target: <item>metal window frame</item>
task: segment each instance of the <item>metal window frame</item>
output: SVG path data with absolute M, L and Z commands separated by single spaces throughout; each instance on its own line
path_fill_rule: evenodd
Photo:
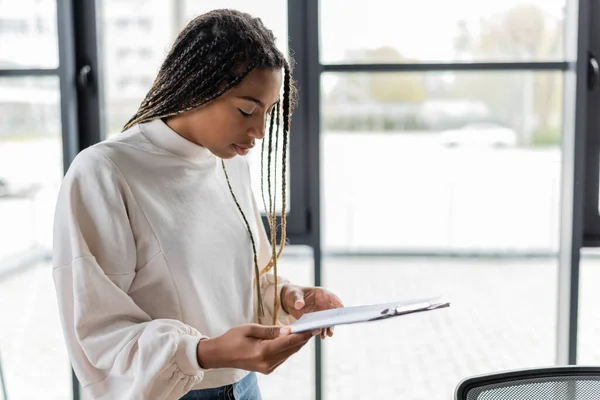
M 585 186 L 583 247 L 600 247 L 600 221 L 599 202 L 600 180 L 600 136 L 590 133 L 600 131 L 600 118 L 598 113 L 590 112 L 585 116 L 587 125 L 586 130 L 587 134 L 585 143 Z M 595 1 L 589 3 L 588 17 L 585 21 L 588 25 L 586 34 L 589 41 L 586 48 L 580 48 L 580 59 L 585 62 L 585 57 L 593 57 L 596 61 L 600 60 L 600 25 L 593 23 L 595 17 L 600 16 L 600 4 Z M 600 91 L 596 82 L 596 88 L 588 89 L 585 105 L 587 110 L 598 110 L 600 106 Z M 590 65 L 586 61 L 585 71 L 582 66 L 581 72 L 584 78 L 588 77 Z M 580 84 L 583 91 L 584 81 Z
M 301 169 L 305 171 L 302 182 L 307 200 L 306 219 L 309 226 L 308 233 L 303 244 L 309 245 L 313 252 L 313 281 L 315 286 L 322 286 L 322 256 L 320 210 L 320 183 L 320 79 L 321 67 L 319 63 L 319 44 L 318 1 L 309 0 L 303 1 L 288 0 L 288 25 L 289 47 L 294 56 L 296 64 L 293 75 L 298 89 L 297 109 L 292 120 L 292 136 L 302 137 L 302 147 L 291 147 L 291 152 L 297 155 L 302 161 Z M 322 343 L 318 338 L 315 342 L 314 367 L 315 400 L 321 400 L 323 393 Z
M 59 69 L 61 100 L 61 112 L 63 155 L 63 171 L 67 171 L 72 161 L 80 151 L 100 141 L 102 137 L 104 122 L 101 112 L 102 98 L 98 78 L 101 74 L 99 59 L 99 44 L 96 25 L 96 13 L 97 9 L 95 0 L 57 0 L 57 15 L 59 58 Z M 80 384 L 72 369 L 72 384 L 73 400 L 81 399 Z
M 497 62 L 449 63 L 403 63 L 393 64 L 385 63 L 379 64 L 361 63 L 349 64 L 320 64 L 322 72 L 336 72 L 340 73 L 357 72 L 424 72 L 447 71 L 472 71 L 476 72 L 505 71 L 562 71 L 567 70 L 572 67 L 572 63 L 565 61 L 558 61 L 554 62 Z
M 59 68 L 53 69 L 38 69 L 32 68 L 34 69 L 0 69 L 0 78 L 15 77 L 38 77 L 53 76 L 57 77 L 59 74 Z
M 567 22 L 566 31 L 567 35 L 566 46 L 575 48 L 573 56 L 578 60 L 571 70 L 565 75 L 564 122 L 561 192 L 560 246 L 558 272 L 556 364 L 576 364 L 577 358 L 579 291 L 580 250 L 584 246 L 584 212 L 586 187 L 586 143 L 588 130 L 587 123 L 587 57 L 590 29 L 590 0 L 580 0 L 572 6 L 572 11 Z

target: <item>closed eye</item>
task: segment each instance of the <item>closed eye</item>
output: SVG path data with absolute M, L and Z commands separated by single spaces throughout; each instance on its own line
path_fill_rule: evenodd
M 238 109 L 239 111 L 242 115 L 242 116 L 246 117 L 250 117 L 252 114 L 247 113 L 242 110 L 243 109 Z

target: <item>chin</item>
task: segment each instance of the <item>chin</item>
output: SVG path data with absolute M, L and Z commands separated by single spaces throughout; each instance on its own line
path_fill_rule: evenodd
M 225 160 L 234 158 L 235 157 L 239 155 L 232 149 L 233 150 L 228 151 L 224 151 L 224 150 L 217 152 L 213 152 L 216 156 L 222 159 L 226 159 Z

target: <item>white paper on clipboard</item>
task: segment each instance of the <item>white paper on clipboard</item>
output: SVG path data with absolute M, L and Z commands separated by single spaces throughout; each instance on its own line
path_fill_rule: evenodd
M 347 307 L 314 312 L 305 314 L 293 324 L 291 326 L 292 333 L 296 333 L 311 330 L 331 327 L 341 325 L 366 322 L 384 319 L 397 316 L 449 307 L 450 303 L 444 300 L 440 297 L 431 297 L 431 298 L 408 300 L 378 304 Z

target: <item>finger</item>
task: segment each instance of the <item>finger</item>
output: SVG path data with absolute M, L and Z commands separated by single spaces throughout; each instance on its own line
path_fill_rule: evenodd
M 344 306 L 340 299 L 334 294 L 331 294 L 331 301 L 333 305 L 337 308 L 343 308 Z
M 327 328 L 327 335 L 330 337 L 334 336 L 333 335 L 333 327 L 329 328 Z
M 320 336 L 323 341 L 326 337 L 326 329 L 321 329 Z
M 268 326 L 264 326 L 256 324 L 248 325 L 248 331 L 247 336 L 265 340 L 272 340 L 277 338 L 281 336 L 285 336 L 290 333 L 290 328 L 288 327 Z
M 268 347 L 267 351 L 271 354 L 276 354 L 304 343 L 311 339 L 315 335 L 319 334 L 319 329 L 314 331 L 310 331 L 285 335 L 273 340 L 268 343 Z
M 303 291 L 299 288 L 298 287 L 294 287 L 289 293 L 290 296 L 292 296 L 292 300 L 293 306 L 295 310 L 301 310 L 305 305 L 304 295 Z

